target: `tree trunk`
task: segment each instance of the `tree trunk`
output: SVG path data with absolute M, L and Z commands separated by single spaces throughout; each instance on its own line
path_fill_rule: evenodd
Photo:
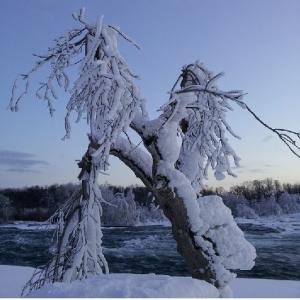
M 174 192 L 167 184 L 163 184 L 163 188 L 157 188 L 155 187 L 157 164 L 160 159 L 160 155 L 156 145 L 156 140 L 151 138 L 151 141 L 144 141 L 144 143 L 151 154 L 153 159 L 152 173 L 152 177 L 151 181 L 146 179 L 147 177 L 141 170 L 136 167 L 133 160 L 125 157 L 122 153 L 112 150 L 111 149 L 111 154 L 116 156 L 128 166 L 142 181 L 152 192 L 155 197 L 157 203 L 162 209 L 165 215 L 170 221 L 172 225 L 172 233 L 177 245 L 177 250 L 184 259 L 188 269 L 193 278 L 204 280 L 218 287 L 219 287 L 219 283 L 216 279 L 216 275 L 210 264 L 209 256 L 205 254 L 204 250 L 199 247 L 195 241 L 194 234 L 191 230 L 186 208 L 182 198 L 177 195 L 176 188 Z
M 165 186 L 165 188 L 156 190 L 156 195 L 158 195 L 158 201 L 165 215 L 170 221 L 172 225 L 172 234 L 177 243 L 177 250 L 184 259 L 186 263 L 187 267 L 193 278 L 204 280 L 218 287 L 220 286 L 217 281 L 215 272 L 211 269 L 208 257 L 200 247 L 198 247 L 194 239 L 194 233 L 191 231 L 186 209 L 183 200 L 169 188 Z

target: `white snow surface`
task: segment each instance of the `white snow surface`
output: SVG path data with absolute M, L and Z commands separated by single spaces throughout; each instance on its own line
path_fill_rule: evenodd
M 58 283 L 46 286 L 38 291 L 32 292 L 29 297 L 118 297 L 122 298 L 127 297 L 158 297 L 165 298 L 194 297 L 201 298 L 218 297 L 218 291 L 212 286 L 207 283 L 188 277 L 183 277 L 149 274 L 112 274 L 96 276 L 84 281 L 76 281 L 71 284 Z M 300 281 L 239 278 L 233 281 L 230 285 L 234 293 L 234 297 L 241 298 L 300 298 Z M 5 297 L 20 297 L 23 286 L 33 273 L 34 269 L 29 267 L 0 265 L 0 298 Z
M 83 281 L 75 281 L 70 284 L 60 283 L 56 283 L 52 285 L 48 285 L 28 295 L 30 297 L 84 297 L 127 298 L 137 298 L 186 297 L 193 298 L 197 297 L 206 298 L 215 298 L 219 296 L 218 290 L 213 286 L 205 281 L 201 281 L 187 277 L 173 277 L 165 275 L 145 274 L 111 274 L 109 275 L 102 275 L 92 277 Z
M 243 278 L 239 278 L 235 280 L 230 284 L 234 293 L 234 298 L 300 298 L 300 281 L 279 280 L 261 279 Z
M 20 297 L 23 288 L 25 284 L 30 278 L 34 272 L 34 268 L 29 267 L 4 265 L 0 265 L 0 298 L 9 297 Z

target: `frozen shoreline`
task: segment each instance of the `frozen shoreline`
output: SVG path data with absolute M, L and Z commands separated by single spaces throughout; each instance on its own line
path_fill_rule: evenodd
M 287 214 L 279 216 L 269 216 L 256 218 L 252 219 L 240 218 L 235 218 L 235 222 L 236 221 L 238 225 L 241 224 L 249 224 L 262 226 L 270 228 L 276 230 L 282 234 L 288 234 L 296 232 L 300 230 L 300 213 L 296 213 L 294 214 Z
M 282 233 L 292 233 L 295 231 L 300 230 L 300 212 L 295 214 L 287 214 L 279 216 L 270 216 L 254 218 L 250 219 L 244 218 L 235 218 L 235 221 L 239 224 L 250 224 L 263 226 L 278 230 Z M 16 228 L 22 230 L 51 230 L 56 228 L 56 225 L 45 222 L 31 221 L 15 221 L 5 224 L 0 224 L 0 227 L 12 228 Z M 137 226 L 135 227 L 146 226 L 163 226 L 170 227 L 171 223 L 167 220 L 155 221 L 150 220 L 142 223 L 141 222 L 130 226 Z M 129 227 L 125 225 L 123 226 L 103 226 L 103 229 L 115 228 L 120 227 Z
M 56 224 L 50 224 L 46 222 L 30 221 L 14 221 L 10 223 L 0 224 L 0 227 L 5 228 L 14 228 L 22 230 L 51 230 L 56 228 Z M 171 223 L 170 222 L 166 220 L 158 221 L 150 221 L 152 220 L 142 223 L 140 222 L 134 225 L 114 226 L 105 226 L 101 227 L 105 230 L 105 229 L 118 228 L 122 228 L 134 226 L 134 227 L 147 226 L 163 226 L 170 227 Z
M 11 221 L 13 222 L 0 224 L 0 227 L 5 228 L 14 228 L 22 230 L 46 230 L 55 229 L 56 227 L 56 225 L 47 223 L 48 222 L 42 221 Z

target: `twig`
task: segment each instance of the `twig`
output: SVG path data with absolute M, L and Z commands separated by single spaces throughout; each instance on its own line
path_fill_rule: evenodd
M 299 139 L 300 139 L 300 133 L 291 130 L 280 128 L 273 128 L 260 119 L 257 115 L 257 114 L 252 111 L 247 104 L 244 103 L 245 109 L 252 114 L 255 119 L 265 127 L 276 134 L 286 145 L 294 155 L 300 158 L 300 154 L 299 154 L 291 147 L 294 147 L 300 151 L 300 147 L 298 146 L 296 141 L 290 136 L 287 133 L 294 135 Z
M 129 37 L 122 32 L 118 29 L 115 27 L 111 25 L 108 25 L 108 27 L 114 30 L 126 40 L 134 45 L 137 49 L 141 50 L 141 47 Z

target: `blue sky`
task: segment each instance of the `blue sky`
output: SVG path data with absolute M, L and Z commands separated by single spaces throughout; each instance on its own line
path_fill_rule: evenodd
M 52 39 L 75 25 L 70 14 L 85 5 L 88 19 L 93 20 L 99 15 L 104 15 L 104 20 L 108 23 L 120 26 L 122 30 L 135 39 L 143 47 L 141 52 L 123 42 L 120 45 L 122 53 L 133 70 L 141 76 L 139 84 L 143 96 L 147 99 L 150 116 L 155 117 L 157 108 L 168 98 L 167 94 L 178 75 L 182 65 L 192 62 L 198 59 L 214 72 L 225 71 L 225 77 L 220 80 L 220 88 L 225 89 L 241 89 L 248 93 L 244 100 L 267 122 L 276 127 L 284 127 L 300 131 L 299 117 L 300 105 L 298 88 L 300 79 L 300 20 L 299 16 L 300 1 L 286 0 L 228 1 L 174 0 L 118 0 L 103 1 L 55 0 L 0 0 L 0 29 L 1 33 L 0 78 L 1 82 L 0 101 L 0 187 L 39 185 L 56 183 L 75 182 L 78 171 L 75 160 L 80 159 L 87 146 L 87 128 L 84 123 L 73 125 L 71 139 L 64 142 L 60 140 L 64 133 L 64 117 L 67 94 L 60 93 L 60 98 L 57 102 L 55 115 L 52 119 L 48 114 L 46 104 L 36 99 L 33 92 L 25 98 L 18 113 L 11 113 L 7 109 L 12 83 L 16 75 L 29 69 L 34 61 L 31 53 L 43 53 L 51 43 Z M 236 133 L 243 137 L 241 141 L 232 139 L 232 145 L 242 159 L 237 179 L 228 178 L 218 183 L 212 176 L 207 184 L 227 187 L 242 181 L 270 177 L 286 182 L 298 182 L 300 159 L 294 157 L 278 139 L 260 125 L 246 112 L 237 107 L 234 112 L 228 115 L 228 119 Z M 100 179 L 111 183 L 125 185 L 138 182 L 130 171 L 114 158 L 111 161 L 110 176 Z

